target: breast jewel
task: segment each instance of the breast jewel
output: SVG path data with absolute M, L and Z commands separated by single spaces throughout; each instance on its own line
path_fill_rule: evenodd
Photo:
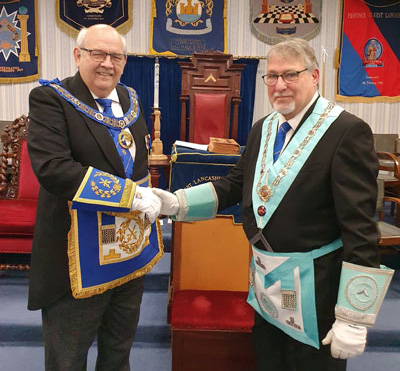
M 261 201 L 266 202 L 271 198 L 281 181 L 287 174 L 289 170 L 301 154 L 302 151 L 312 138 L 328 116 L 335 104 L 330 101 L 327 106 L 316 123 L 314 125 L 309 131 L 306 136 L 300 144 L 299 147 L 294 150 L 288 161 L 278 173 L 278 174 L 269 186 L 268 181 L 269 172 L 266 168 L 266 158 L 268 150 L 268 145 L 272 132 L 272 123 L 279 113 L 275 112 L 268 122 L 267 136 L 264 145 L 262 156 L 261 166 L 259 178 L 256 187 L 256 191 Z M 265 181 L 263 185 L 262 183 L 265 176 Z

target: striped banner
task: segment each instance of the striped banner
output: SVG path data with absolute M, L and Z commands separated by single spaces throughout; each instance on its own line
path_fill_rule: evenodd
M 339 57 L 339 69 L 337 85 L 337 100 L 349 102 L 391 102 L 400 101 L 400 0 L 342 0 L 342 21 Z

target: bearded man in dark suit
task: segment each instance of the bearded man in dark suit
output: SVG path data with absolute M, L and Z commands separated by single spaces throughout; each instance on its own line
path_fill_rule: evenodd
M 62 80 L 41 81 L 42 86 L 33 89 L 29 96 L 30 122 L 28 137 L 28 147 L 33 169 L 41 185 L 39 196 L 31 265 L 28 309 L 33 310 L 42 309 L 46 370 L 85 370 L 88 351 L 97 335 L 98 353 L 96 370 L 129 370 L 129 356 L 138 321 L 144 285 L 143 276 L 162 256 L 162 246 L 158 245 L 156 218 L 160 211 L 161 201 L 147 186 L 149 179 L 147 160 L 149 145 L 149 135 L 138 97 L 134 90 L 118 83 L 127 60 L 125 39 L 111 26 L 99 24 L 80 31 L 73 53 L 78 71 L 76 75 Z M 129 228 L 143 233 L 126 233 Z M 140 235 L 148 236 L 139 241 L 134 239 Z M 121 238 L 126 244 L 121 248 Z
M 157 189 L 152 190 L 163 199 L 162 214 L 175 215 L 176 220 L 194 220 L 213 218 L 217 212 L 242 200 L 243 227 L 253 249 L 253 261 L 250 268 L 250 284 L 248 302 L 255 310 L 255 323 L 253 328 L 258 370 L 300 371 L 345 370 L 347 358 L 360 354 L 365 348 L 367 329 L 374 322 L 365 320 L 357 305 L 344 304 L 342 295 L 348 281 L 365 284 L 355 272 L 341 279 L 341 272 L 378 271 L 379 262 L 377 248 L 379 237 L 375 216 L 378 165 L 371 129 L 364 121 L 320 96 L 317 90 L 319 79 L 318 64 L 313 50 L 305 40 L 293 38 L 272 46 L 267 55 L 267 71 L 263 77 L 274 112 L 255 123 L 249 135 L 245 150 L 237 164 L 227 176 L 217 181 L 178 191 L 173 194 Z M 351 295 L 358 296 L 358 290 L 353 290 Z M 367 301 L 368 293 L 362 293 Z

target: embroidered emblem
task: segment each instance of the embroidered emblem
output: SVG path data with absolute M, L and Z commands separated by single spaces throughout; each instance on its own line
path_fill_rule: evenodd
M 135 254 L 145 246 L 149 244 L 148 235 L 145 235 L 145 230 L 150 227 L 151 223 L 147 219 L 143 220 L 140 215 L 144 215 L 139 211 L 131 211 L 129 214 L 129 218 L 125 219 L 117 230 L 116 233 L 116 242 L 118 242 L 119 248 L 129 255 Z
M 274 318 L 278 318 L 278 313 L 277 309 L 273 303 L 268 297 L 265 293 L 261 292 L 260 298 L 261 304 L 262 309 L 267 312 L 270 316 Z
M 112 1 L 110 0 L 77 0 L 76 5 L 78 7 L 82 7 L 82 5 L 85 9 L 85 13 L 96 13 L 103 14 L 104 12 L 104 7 L 111 8 L 112 6 Z
M 264 264 L 262 262 L 260 257 L 258 255 L 257 258 L 255 261 L 255 263 L 263 269 L 265 270 L 266 268 Z
M 372 277 L 364 275 L 360 275 L 352 278 L 346 285 L 346 296 L 347 300 L 353 307 L 363 311 L 367 310 L 374 304 L 377 299 L 378 295 L 378 287 L 376 281 Z
M 250 286 L 252 286 L 254 290 L 255 283 L 254 285 L 255 279 L 255 270 L 251 267 L 250 266 L 249 273 L 249 282 Z
M 297 310 L 297 306 L 296 291 L 294 290 L 282 290 L 281 293 L 281 308 L 283 309 L 295 311 Z
M 299 326 L 299 325 L 295 323 L 294 317 L 290 317 L 290 319 L 288 320 L 286 320 L 286 324 L 298 330 L 301 330 L 301 326 Z
M 119 183 L 119 179 L 115 176 L 111 174 L 104 172 L 96 172 L 94 175 L 95 178 L 100 176 L 100 181 L 98 182 L 92 180 L 90 184 L 91 184 L 91 188 L 94 193 L 102 198 L 110 198 L 115 195 L 121 191 L 121 184 Z
M 114 243 L 115 241 L 115 224 L 110 224 L 112 225 L 106 225 L 101 227 L 102 237 L 102 242 L 103 244 L 107 244 Z

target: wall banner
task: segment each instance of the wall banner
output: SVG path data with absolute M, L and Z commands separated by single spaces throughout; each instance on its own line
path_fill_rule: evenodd
M 56 8 L 56 15 L 57 23 L 61 29 L 70 30 L 77 32 L 83 27 L 89 27 L 95 24 L 101 23 L 110 25 L 117 29 L 122 33 L 127 33 L 132 26 L 132 0 L 56 0 L 55 4 Z
M 289 37 L 299 37 L 309 40 L 319 33 L 322 1 L 320 0 L 250 0 L 250 23 L 253 34 L 261 40 L 269 44 L 275 44 Z
M 154 54 L 173 55 L 190 55 L 194 52 L 203 52 L 211 49 L 226 53 L 226 0 L 152 0 L 151 36 L 150 37 L 150 53 Z
M 17 83 L 37 80 L 39 77 L 39 53 L 36 9 L 36 0 L 10 0 L 8 1 L 0 0 L 0 83 Z
M 400 0 L 341 0 L 342 10 L 340 49 L 338 54 L 339 58 L 339 65 L 337 85 L 337 100 L 349 102 L 391 102 L 400 101 Z

